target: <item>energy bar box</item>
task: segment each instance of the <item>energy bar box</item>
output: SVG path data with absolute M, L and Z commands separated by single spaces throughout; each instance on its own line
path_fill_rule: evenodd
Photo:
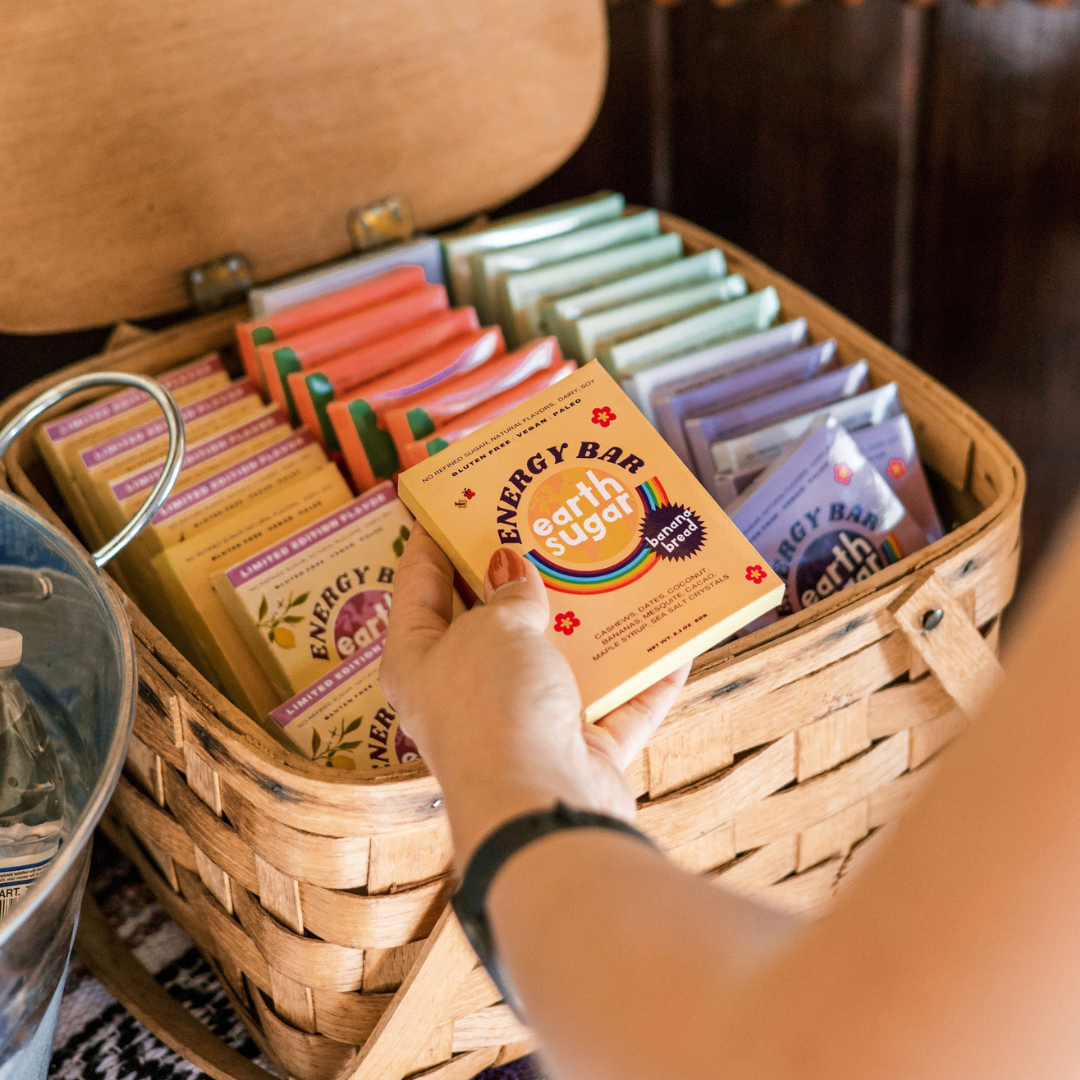
M 329 450 L 341 450 L 326 409 L 337 398 L 350 396 L 364 385 L 392 369 L 418 359 L 449 343 L 454 338 L 479 330 L 479 323 L 474 308 L 452 308 L 417 321 L 399 332 L 385 336 L 333 359 L 312 372 L 291 372 L 286 380 L 301 423 L 314 433 Z
M 60 492 L 80 523 L 91 516 L 82 499 L 82 493 L 71 478 L 71 462 L 79 451 L 161 415 L 160 406 L 144 391 L 132 388 L 103 398 L 39 427 L 36 436 L 38 447 Z M 218 354 L 212 353 L 160 375 L 159 381 L 181 406 L 225 387 L 230 380 Z M 102 542 L 96 535 L 87 539 Z
M 402 447 L 400 455 L 401 469 L 407 469 L 439 452 L 460 439 L 465 437 L 573 373 L 577 368 L 575 361 L 564 360 L 554 362 L 519 384 L 487 399 L 473 408 L 451 419 L 438 427 L 427 437 L 409 442 Z
M 179 492 L 235 462 L 292 435 L 284 410 L 272 405 L 248 420 L 216 435 L 188 445 L 172 493 Z M 117 532 L 131 519 L 143 503 L 160 476 L 165 463 L 158 461 L 123 477 L 95 486 L 93 495 L 100 501 L 101 519 L 112 532 Z
M 352 495 L 337 466 L 327 463 L 312 474 L 269 494 L 217 524 L 199 530 L 190 539 L 165 549 L 152 562 L 181 618 L 196 639 L 212 669 L 202 673 L 220 686 L 235 704 L 259 722 L 265 722 L 269 712 L 283 700 L 275 691 L 212 587 L 211 578 L 217 572 L 265 548 L 351 500 Z
M 317 326 L 276 343 L 258 346 L 256 351 L 269 395 L 278 403 L 288 408 L 294 422 L 299 422 L 294 403 L 286 395 L 288 374 L 311 369 L 333 358 L 447 308 L 447 293 L 442 285 L 423 285 L 370 307 L 365 307 L 341 319 Z
M 862 454 L 853 438 L 834 416 L 820 416 L 803 437 L 793 442 L 732 506 L 732 519 L 762 550 L 774 575 L 786 583 L 786 594 L 778 616 L 802 610 L 860 582 L 926 545 L 925 535 L 875 467 Z
M 99 533 L 107 532 L 108 526 L 102 519 L 102 506 L 107 483 L 165 461 L 168 448 L 168 428 L 166 418 L 160 414 L 153 419 L 121 432 L 108 439 L 79 451 L 71 463 L 71 476 L 74 483 L 82 491 L 85 505 L 93 519 L 80 525 L 91 535 L 96 527 Z M 187 440 L 192 444 L 229 429 L 261 412 L 264 407 L 260 396 L 252 383 L 245 378 L 232 383 L 210 395 L 188 403 L 181 408 Z
M 348 316 L 360 309 L 380 303 L 393 296 L 422 286 L 427 280 L 420 266 L 401 266 L 379 275 L 355 282 L 339 290 L 317 296 L 270 316 L 265 316 L 237 324 L 235 330 L 238 348 L 247 376 L 266 391 L 267 385 L 257 351 L 259 346 L 268 345 L 314 327 Z
M 327 463 L 326 455 L 311 432 L 300 431 L 169 497 L 151 523 L 117 558 L 137 602 L 167 636 L 190 646 L 193 654 L 201 656 L 200 648 L 167 598 L 167 593 L 154 569 L 152 560 L 159 552 L 193 537 L 205 529 L 243 511 L 253 503 L 274 491 L 312 474 Z
M 442 547 L 471 588 L 479 594 L 490 556 L 502 544 L 516 549 L 537 568 L 549 592 L 551 619 L 546 635 L 569 659 L 582 695 L 586 719 L 594 721 L 775 606 L 783 596 L 783 584 L 598 362 L 592 363 L 399 476 L 399 496 Z
M 215 575 L 211 583 L 275 689 L 285 698 L 293 696 L 362 648 L 382 638 L 387 628 L 395 568 L 414 520 L 395 495 L 393 485 L 386 483 Z
M 416 746 L 399 728 L 396 714 L 384 698 L 379 684 L 378 669 L 383 643 L 380 639 L 360 649 L 311 685 L 271 712 L 270 717 L 287 741 L 310 759 L 339 769 L 366 770 L 392 769 L 420 757 Z

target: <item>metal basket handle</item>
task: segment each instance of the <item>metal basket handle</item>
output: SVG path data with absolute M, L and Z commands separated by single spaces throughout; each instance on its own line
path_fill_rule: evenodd
M 102 386 L 121 385 L 139 389 L 150 395 L 163 411 L 168 428 L 169 446 L 162 472 L 142 506 L 117 535 L 90 556 L 97 567 L 102 568 L 124 549 L 153 518 L 169 496 L 181 469 L 186 446 L 185 424 L 180 409 L 172 395 L 156 380 L 144 376 L 120 372 L 97 372 L 74 377 L 58 384 L 35 399 L 15 416 L 0 432 L 0 460 L 16 438 L 41 415 L 63 399 L 81 391 Z

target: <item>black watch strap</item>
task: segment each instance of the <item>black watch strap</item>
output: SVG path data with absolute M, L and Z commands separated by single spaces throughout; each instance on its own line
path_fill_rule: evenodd
M 461 882 L 452 899 L 454 910 L 466 935 L 484 966 L 509 1005 L 522 1018 L 520 1005 L 499 964 L 486 911 L 487 892 L 497 873 L 514 854 L 533 842 L 553 833 L 569 829 L 602 828 L 626 834 L 653 846 L 653 841 L 633 826 L 613 816 L 586 811 L 574 810 L 558 801 L 553 808 L 528 813 L 512 819 L 495 829 L 480 845 L 470 859 Z

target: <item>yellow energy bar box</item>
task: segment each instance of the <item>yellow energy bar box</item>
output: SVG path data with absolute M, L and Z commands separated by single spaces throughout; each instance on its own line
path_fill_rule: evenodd
M 162 415 L 159 406 L 143 391 L 133 388 L 106 397 L 40 426 L 36 438 L 39 449 L 59 490 L 82 528 L 84 519 L 90 519 L 89 511 L 82 502 L 81 493 L 71 479 L 71 462 L 80 450 L 104 441 L 114 435 Z M 229 377 L 218 354 L 213 353 L 162 374 L 158 379 L 181 405 L 206 396 L 228 385 Z M 93 535 L 87 533 L 86 538 L 93 547 L 106 541 L 95 529 Z
M 244 510 L 259 499 L 312 474 L 327 463 L 327 458 L 315 437 L 306 431 L 299 431 L 276 443 L 171 496 L 145 530 L 119 556 L 125 577 L 130 581 L 138 604 L 167 635 L 185 643 L 194 655 L 201 656 L 201 649 L 169 602 L 160 578 L 155 573 L 152 560 L 160 551 L 186 540 Z M 206 667 L 212 667 L 206 657 L 201 658 Z
M 166 549 L 154 557 L 153 564 L 181 617 L 212 666 L 212 672 L 203 673 L 219 684 L 232 701 L 262 724 L 272 709 L 281 702 L 281 695 L 276 693 L 211 586 L 211 577 L 219 570 L 262 549 L 351 500 L 351 493 L 337 466 L 328 463 L 312 474 L 268 495 L 216 525 L 198 530 L 190 539 Z
M 358 650 L 315 682 L 271 712 L 270 718 L 288 742 L 308 758 L 335 768 L 366 771 L 391 770 L 420 757 L 415 744 L 400 730 L 395 712 L 384 698 L 379 684 L 378 669 L 383 643 L 379 639 Z
M 565 654 L 575 672 L 588 721 L 596 720 L 778 604 L 784 591 L 780 580 L 600 364 L 593 362 L 399 476 L 399 495 L 479 595 L 491 553 L 504 544 L 534 563 L 548 590 L 551 614 L 546 636 Z
M 270 406 L 239 424 L 187 447 L 180 472 L 172 491 L 179 492 L 238 461 L 291 435 L 292 430 L 284 410 L 277 406 Z M 95 482 L 95 496 L 100 502 L 103 523 L 112 531 L 118 531 L 138 510 L 159 478 L 164 465 L 163 461 L 157 461 L 115 480 Z
M 214 575 L 213 586 L 276 690 L 286 699 L 302 690 L 359 650 L 382 638 L 387 628 L 395 569 L 412 525 L 412 517 L 396 496 L 392 484 L 384 483 L 306 527 Z
M 71 479 L 81 491 L 93 517 L 92 525 L 107 532 L 103 517 L 107 487 L 111 481 L 163 462 L 167 454 L 168 443 L 167 422 L 160 413 L 153 419 L 119 433 L 102 442 L 78 451 L 71 460 Z M 244 379 L 233 383 L 207 396 L 188 403 L 181 408 L 188 444 L 194 444 L 230 428 L 264 410 L 263 402 L 250 380 Z

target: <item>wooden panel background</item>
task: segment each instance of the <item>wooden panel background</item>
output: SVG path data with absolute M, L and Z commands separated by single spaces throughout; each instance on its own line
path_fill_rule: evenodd
M 742 245 L 890 342 L 971 402 L 1015 445 L 1030 472 L 1021 582 L 1026 580 L 1080 486 L 1080 171 L 1080 10 L 1044 8 L 1019 0 L 997 8 L 980 8 L 955 0 L 924 10 L 892 0 L 868 0 L 857 8 L 824 0 L 783 8 L 762 0 L 727 8 L 702 0 L 655 8 L 641 0 L 622 0 L 610 9 L 613 48 L 607 100 L 592 135 L 566 166 L 514 206 L 532 206 L 592 186 L 622 186 L 632 198 L 669 207 Z
M 519 210 L 607 186 L 690 218 L 748 248 L 905 352 L 978 408 L 1019 449 L 1031 478 L 1024 532 L 1026 578 L 1080 483 L 1080 200 L 1080 11 L 1038 7 L 1021 0 L 987 10 L 954 0 L 923 10 L 892 0 L 868 0 L 859 8 L 821 0 L 783 9 L 761 0 L 729 8 L 692 0 L 671 7 L 621 0 L 610 7 L 611 63 L 607 95 L 593 132 L 565 166 L 507 208 Z M 106 330 L 59 338 L 0 338 L 0 395 L 101 345 Z

